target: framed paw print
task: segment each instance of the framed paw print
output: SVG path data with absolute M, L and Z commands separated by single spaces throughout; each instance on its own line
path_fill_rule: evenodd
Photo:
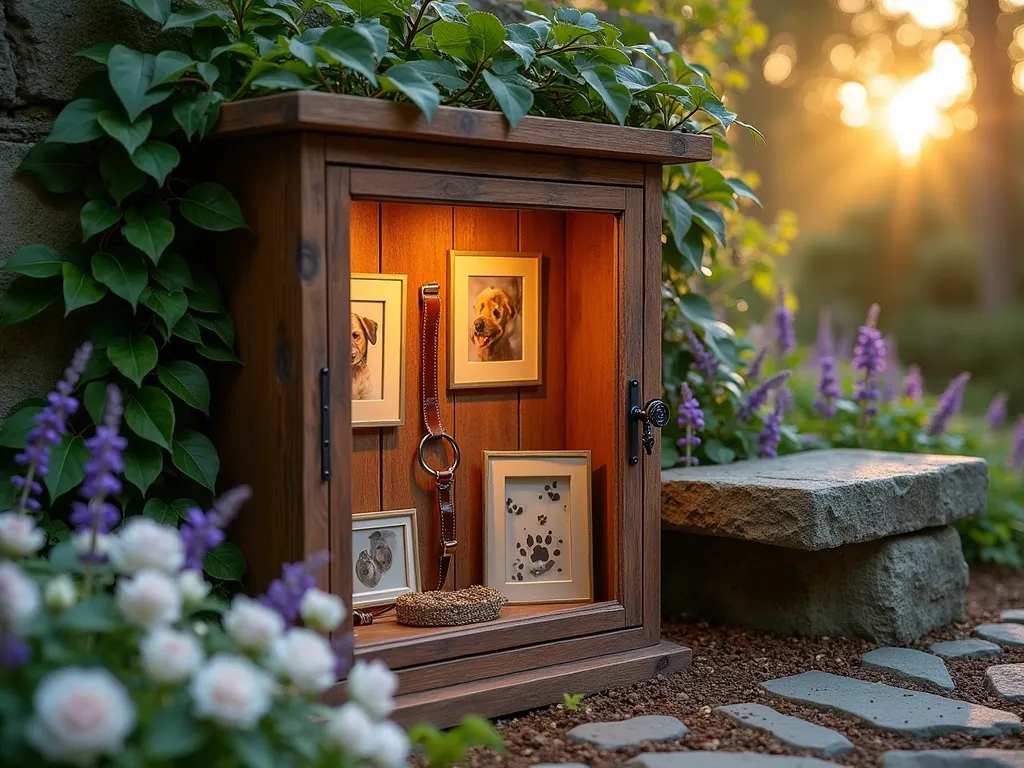
M 485 476 L 484 492 L 486 513 L 485 538 L 485 585 L 502 591 L 509 603 L 585 602 L 592 600 L 591 471 L 589 451 L 559 451 L 555 452 L 484 452 Z
M 353 549 L 353 607 L 368 607 L 391 603 L 400 595 L 420 591 L 420 583 L 417 552 L 418 546 L 415 508 L 354 515 L 352 535 Z

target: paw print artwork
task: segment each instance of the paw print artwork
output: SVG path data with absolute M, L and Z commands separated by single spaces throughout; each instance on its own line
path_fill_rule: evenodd
M 560 495 L 568 492 L 568 478 L 530 477 L 506 482 L 506 532 L 508 547 L 506 558 L 509 580 L 516 583 L 529 582 L 562 581 L 568 577 L 569 564 L 568 549 L 565 544 L 570 530 L 567 500 Z

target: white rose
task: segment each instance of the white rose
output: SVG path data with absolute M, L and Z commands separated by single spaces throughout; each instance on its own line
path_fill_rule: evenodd
M 77 602 L 77 589 L 72 579 L 67 574 L 62 574 L 48 581 L 44 588 L 44 601 L 48 609 L 59 612 L 65 610 Z
M 223 620 L 224 627 L 230 637 L 241 647 L 249 651 L 267 652 L 283 632 L 284 624 L 282 617 L 275 611 L 257 601 L 243 595 L 237 595 L 233 600 L 230 608 Z
M 350 699 L 360 704 L 370 716 L 379 719 L 387 717 L 396 708 L 393 696 L 398 686 L 398 677 L 391 672 L 383 661 L 376 659 L 369 662 L 357 661 L 349 672 L 347 683 L 347 689 Z
M 373 737 L 374 725 L 362 708 L 353 702 L 349 702 L 333 712 L 326 725 L 326 734 L 329 740 L 348 755 L 358 757 L 367 757 L 372 751 L 374 747 Z
M 75 534 L 72 538 L 72 543 L 76 553 L 80 556 L 87 554 L 93 551 L 93 534 L 90 532 Z M 95 550 L 96 554 L 103 556 L 108 556 L 114 544 L 114 537 L 106 534 L 102 534 L 96 533 Z
M 408 737 L 400 727 L 389 721 L 379 722 L 375 727 L 371 738 L 373 751 L 371 761 L 382 768 L 404 768 L 407 764 L 410 748 Z
M 311 694 L 320 692 L 331 686 L 336 680 L 337 657 L 325 638 L 309 629 L 293 628 L 275 642 L 273 649 L 271 663 L 273 669 L 282 677 L 293 683 L 301 692 Z
M 141 661 L 144 672 L 157 683 L 166 684 L 177 683 L 189 678 L 201 665 L 204 654 L 198 641 L 193 635 L 165 627 L 158 627 L 150 632 L 140 643 Z
M 69 667 L 49 674 L 41 682 L 34 693 L 34 716 L 26 730 L 27 740 L 49 760 L 85 766 L 95 762 L 104 755 L 113 756 L 120 752 L 124 741 L 135 725 L 136 715 L 134 706 L 124 686 L 106 670 Z
M 154 570 L 176 575 L 184 563 L 184 550 L 178 531 L 174 528 L 160 524 L 149 518 L 138 516 L 128 520 L 113 543 L 109 553 L 110 560 L 116 569 L 125 574 L 134 575 L 144 570 Z
M 300 603 L 300 615 L 305 625 L 320 632 L 332 632 L 338 628 L 347 615 L 345 604 L 339 597 L 314 588 L 307 590 Z
M 178 578 L 178 584 L 183 596 L 185 604 L 193 607 L 201 603 L 209 594 L 211 590 L 211 585 L 205 580 L 200 572 L 190 569 L 181 572 Z
M 122 578 L 117 582 L 116 595 L 117 604 L 131 623 L 144 627 L 151 627 L 173 623 L 181 617 L 182 597 L 176 581 L 160 571 L 144 570 L 133 579 Z
M 41 597 L 38 585 L 23 573 L 21 569 L 11 561 L 1 561 L 0 566 L 0 629 L 18 629 L 34 616 L 40 607 Z
M 191 691 L 196 716 L 214 721 L 227 728 L 247 730 L 254 728 L 262 717 L 269 711 L 274 684 L 272 679 L 267 673 L 245 657 L 226 654 L 221 654 L 214 657 L 192 678 Z
M 38 527 L 34 519 L 29 515 L 15 512 L 0 513 L 0 554 L 16 557 L 22 557 L 36 553 L 43 547 L 47 540 L 47 533 Z

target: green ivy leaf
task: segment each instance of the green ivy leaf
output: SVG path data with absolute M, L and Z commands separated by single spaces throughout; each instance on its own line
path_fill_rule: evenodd
M 103 423 L 103 416 L 105 409 L 107 396 L 106 393 L 107 383 L 100 381 L 92 381 L 85 387 L 82 398 L 83 404 L 94 425 L 98 426 Z
M 403 65 L 414 69 L 430 82 L 450 92 L 454 92 L 465 88 L 468 84 L 466 80 L 461 77 L 458 68 L 449 61 L 441 59 L 435 60 L 426 59 L 407 62 Z
M 168 329 L 174 329 L 185 314 L 188 308 L 188 300 L 185 294 L 179 291 L 170 291 L 150 286 L 145 289 L 140 297 L 141 303 L 152 311 L 162 319 Z
M 163 27 L 164 31 L 177 28 L 187 28 L 211 26 L 224 26 L 232 18 L 228 12 L 221 10 L 198 8 L 193 8 L 174 13 L 169 16 Z
M 762 207 L 761 201 L 755 192 L 748 184 L 738 177 L 732 177 L 725 180 L 726 183 L 737 197 L 750 200 L 760 207 Z
M 206 436 L 194 430 L 182 429 L 175 434 L 172 447 L 172 457 L 174 465 L 184 474 L 212 492 L 214 489 L 220 466 L 220 460 L 214 447 Z
M 204 562 L 204 569 L 212 577 L 224 580 L 235 581 L 240 581 L 244 575 L 246 570 L 245 558 L 240 549 L 231 542 L 224 542 L 206 555 Z
M 78 52 L 74 54 L 75 56 L 91 60 L 100 64 L 106 67 L 110 51 L 115 44 L 113 43 L 101 43 Z
M 259 74 L 250 81 L 250 86 L 271 89 L 283 89 L 288 90 L 303 89 L 309 86 L 307 81 L 297 73 L 280 65 L 263 62 L 259 62 Z
M 229 347 L 233 347 L 235 339 L 234 325 L 230 317 L 225 311 L 221 313 L 196 315 L 196 321 L 199 326 L 215 333 L 220 340 Z
M 130 155 L 136 151 L 147 139 L 152 128 L 153 121 L 150 114 L 144 113 L 133 122 L 128 121 L 126 117 L 114 110 L 103 110 L 97 116 L 98 123 L 107 134 L 119 142 Z
M 86 148 L 75 145 L 55 144 L 40 142 L 30 149 L 18 168 L 34 175 L 42 186 L 48 191 L 61 194 L 71 193 L 79 189 L 85 180 L 87 167 L 90 161 Z
M 80 224 L 82 231 L 82 242 L 86 242 L 93 236 L 102 232 L 116 224 L 121 219 L 121 211 L 117 208 L 102 200 L 90 200 L 83 205 L 80 214 Z
M 155 60 L 154 56 L 135 51 L 122 45 L 115 45 L 110 50 L 107 63 L 109 82 L 125 109 L 129 120 L 133 122 L 147 109 L 167 99 L 172 94 L 172 89 L 150 91 Z
M 104 109 L 104 105 L 99 101 L 92 99 L 78 99 L 71 102 L 60 112 L 46 141 L 53 143 L 73 144 L 89 142 L 102 137 L 104 133 L 97 119 L 98 114 Z
M 437 88 L 415 69 L 405 64 L 400 64 L 391 67 L 381 77 L 381 82 L 385 91 L 392 91 L 396 90 L 402 93 L 422 111 L 428 120 L 432 119 L 440 102 L 440 94 Z
M 31 405 L 21 408 L 8 416 L 0 426 L 0 447 L 19 450 L 24 447 L 28 432 L 35 426 L 35 418 L 44 408 L 40 405 Z
M 80 385 L 99 378 L 104 378 L 113 371 L 113 367 L 108 358 L 103 354 L 97 354 L 100 348 L 94 343 L 94 352 L 89 359 L 83 372 L 80 381 Z
M 187 138 L 191 140 L 192 136 L 196 134 L 203 135 L 211 128 L 216 119 L 223 96 L 216 92 L 204 92 L 193 98 L 176 102 L 172 107 L 172 113 L 175 120 L 185 133 Z
M 144 495 L 163 470 L 163 457 L 160 447 L 152 443 L 140 440 L 129 435 L 127 447 L 122 456 L 125 467 L 124 475 L 125 479 L 137 488 Z
M 189 314 L 185 314 L 171 329 L 173 335 L 200 346 L 202 343 L 201 331 L 193 316 Z
M 151 87 L 167 83 L 176 80 L 184 73 L 194 68 L 197 62 L 187 55 L 181 52 L 173 50 L 165 50 L 157 54 L 154 64 Z
M 171 145 L 161 141 L 151 140 L 141 145 L 131 156 L 132 161 L 136 167 L 156 180 L 158 185 L 162 186 L 167 176 L 180 162 L 180 153 Z
M 233 751 L 238 757 L 242 765 L 246 768 L 274 768 L 277 764 L 271 743 L 265 734 L 258 730 L 236 731 L 230 735 L 230 741 Z
M 159 499 L 150 499 L 144 506 L 141 514 L 152 519 L 159 523 L 177 528 L 179 517 L 177 510 L 171 505 Z
M 107 348 L 107 355 L 113 365 L 124 375 L 138 386 L 142 386 L 142 380 L 156 365 L 158 358 L 158 350 L 155 342 L 151 337 L 141 332 L 133 332 L 126 337 L 111 342 Z
M 163 363 L 158 367 L 157 372 L 158 379 L 168 391 L 196 410 L 208 415 L 210 402 L 210 386 L 206 375 L 200 367 L 191 362 L 179 360 Z
M 179 254 L 172 252 L 163 254 L 159 263 L 153 271 L 152 276 L 155 281 L 165 288 L 172 291 L 181 291 L 194 288 L 194 284 L 187 261 Z
M 581 76 L 598 94 L 611 114 L 615 117 L 620 126 L 624 125 L 630 107 L 632 103 L 632 96 L 628 88 L 616 79 L 614 70 L 610 67 L 605 65 L 601 65 L 581 71 Z
M 711 304 L 706 297 L 695 293 L 688 293 L 679 297 L 679 308 L 686 319 L 698 326 L 705 327 L 718 322 L 717 317 Z
M 351 9 L 352 13 L 361 18 L 365 18 L 378 17 L 388 15 L 402 15 L 402 12 L 395 3 L 390 0 L 345 0 L 344 5 Z
M 89 458 L 89 451 L 82 437 L 69 435 L 64 435 L 59 444 L 51 450 L 49 473 L 44 478 L 45 484 L 49 492 L 51 504 L 61 496 L 81 483 L 84 478 L 84 466 Z
M 672 230 L 672 234 L 678 248 L 682 251 L 682 240 L 690 229 L 693 218 L 693 210 L 689 203 L 683 195 L 675 191 L 669 191 L 663 195 L 663 215 L 670 223 Z
M 317 52 L 323 59 L 332 63 L 340 64 L 362 75 L 373 85 L 377 85 L 375 73 L 377 63 L 375 57 L 376 52 L 373 43 L 363 35 L 350 28 L 342 26 L 331 27 L 322 35 L 316 48 Z
M 719 243 L 724 245 L 726 239 L 725 222 L 721 213 L 708 205 L 704 203 L 696 202 L 693 206 L 693 211 L 694 219 L 700 223 Z
M 137 307 L 138 301 L 148 282 L 148 272 L 145 260 L 137 252 L 127 249 L 119 249 L 116 255 L 103 252 L 96 253 L 92 259 L 92 272 L 94 277 L 114 293 L 129 303 L 134 311 Z
M 171 442 L 174 431 L 175 419 L 173 404 L 168 395 L 157 387 L 145 386 L 129 396 L 125 410 L 125 421 L 135 434 L 168 450 L 171 450 Z
M 146 182 L 149 177 L 137 168 L 124 148 L 118 144 L 108 144 L 100 155 L 99 168 L 101 177 L 106 185 L 108 191 L 118 205 L 129 195 L 141 188 Z
M 238 363 L 240 361 L 232 349 L 218 341 L 200 344 L 196 348 L 197 353 L 206 358 L 218 362 L 229 362 Z
M 477 62 L 486 61 L 505 45 L 506 33 L 504 26 L 495 15 L 483 12 L 474 12 L 466 15 L 466 24 L 443 20 L 433 24 L 432 33 L 434 41 L 440 51 L 456 58 Z
M 379 18 L 365 18 L 357 21 L 353 26 L 354 30 L 369 40 L 374 49 L 375 54 L 378 61 L 383 59 L 387 54 L 390 37 L 390 33 L 387 27 L 383 26 Z
M 301 41 L 297 37 L 285 38 L 280 35 L 279 40 L 283 47 L 288 49 L 292 56 L 303 62 L 308 66 L 313 67 L 316 63 L 316 53 L 313 47 Z
M 106 288 L 101 285 L 89 274 L 84 272 L 70 262 L 64 262 L 62 266 L 63 282 L 63 291 L 66 316 L 76 309 L 93 304 L 101 300 L 106 294 Z
M 55 301 L 60 294 L 60 283 L 55 280 L 40 280 L 22 276 L 15 280 L 8 288 L 3 298 L 3 313 L 0 317 L 0 327 L 10 326 L 24 321 L 36 315 Z
M 187 191 L 182 200 L 180 211 L 186 220 L 198 227 L 214 231 L 226 231 L 238 228 L 246 228 L 246 224 L 238 203 L 227 189 L 221 184 L 207 182 L 196 185 Z
M 35 278 L 55 277 L 62 274 L 62 258 L 58 252 L 51 247 L 41 244 L 24 245 L 4 264 L 0 271 L 12 272 Z
M 207 85 L 211 86 L 220 78 L 220 71 L 216 65 L 206 62 L 199 62 L 196 66 L 197 71 L 203 80 Z
M 528 113 L 533 104 L 534 99 L 533 92 L 525 86 L 504 81 L 486 69 L 483 73 L 483 77 L 499 106 L 512 128 Z
M 167 207 L 163 202 L 153 201 L 142 212 L 135 208 L 129 208 L 125 213 L 125 223 L 122 227 L 121 231 L 127 241 L 147 255 L 157 265 L 164 251 L 173 240 L 175 232 L 174 226 L 167 216 Z

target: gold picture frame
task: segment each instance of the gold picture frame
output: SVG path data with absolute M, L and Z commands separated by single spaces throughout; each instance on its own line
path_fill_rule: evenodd
M 391 604 L 398 596 L 421 591 L 418 550 L 417 514 L 415 509 L 400 509 L 352 515 L 352 535 L 353 557 L 352 562 L 353 592 L 351 605 L 354 609 Z M 394 547 L 400 540 L 403 546 L 401 559 L 395 556 Z M 380 556 L 382 546 L 388 549 L 387 557 Z M 394 533 L 394 528 L 403 528 L 401 537 Z
M 390 427 L 404 425 L 407 275 L 402 274 L 352 273 L 350 286 L 352 321 L 352 428 Z M 357 361 L 357 344 L 362 348 L 363 358 Z

